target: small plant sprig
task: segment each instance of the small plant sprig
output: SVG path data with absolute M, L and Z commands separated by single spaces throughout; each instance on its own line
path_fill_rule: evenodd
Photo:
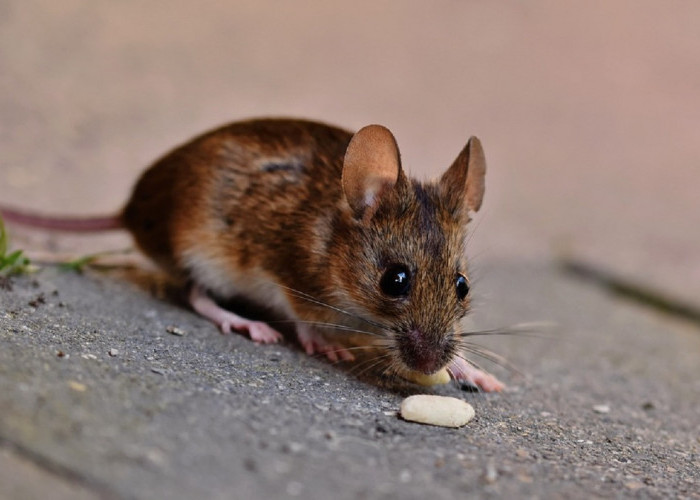
M 89 255 L 82 256 L 70 261 L 60 263 L 58 268 L 64 271 L 71 271 L 79 273 L 83 272 L 85 267 L 93 264 L 96 259 L 99 258 L 100 254 L 93 254 Z
M 85 268 L 93 266 L 98 267 L 102 267 L 104 266 L 99 266 L 97 261 L 101 258 L 107 256 L 131 253 L 133 249 L 129 248 L 118 250 L 111 250 L 99 252 L 82 256 L 69 261 L 60 263 L 58 268 L 65 271 L 71 271 L 79 273 L 83 272 Z
M 9 241 L 2 217 L 0 215 L 0 276 L 8 276 L 13 274 L 17 274 L 29 272 L 31 268 L 30 260 L 24 255 L 22 250 L 16 250 L 8 254 L 9 248 Z

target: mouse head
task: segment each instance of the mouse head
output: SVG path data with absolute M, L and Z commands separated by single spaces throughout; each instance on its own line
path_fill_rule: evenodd
M 456 354 L 458 343 L 455 333 L 458 322 L 469 311 L 470 287 L 465 256 L 466 228 L 470 212 L 480 209 L 484 191 L 485 160 L 480 141 L 473 136 L 451 166 L 436 182 L 423 183 L 408 178 L 402 170 L 396 141 L 389 130 L 379 125 L 369 125 L 354 135 L 347 149 L 343 166 L 342 185 L 348 209 L 335 250 L 339 256 L 332 271 L 335 283 L 342 291 L 342 305 L 362 317 L 380 325 L 381 343 L 389 350 L 392 367 L 400 371 L 409 370 L 432 374 L 445 366 Z

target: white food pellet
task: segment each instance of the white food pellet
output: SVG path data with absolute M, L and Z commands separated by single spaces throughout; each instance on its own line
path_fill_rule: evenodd
M 475 416 L 475 412 L 472 406 L 468 403 L 457 398 L 433 395 L 414 395 L 408 397 L 402 402 L 400 410 L 401 417 L 406 420 L 421 423 L 439 426 L 456 428 L 465 425 Z

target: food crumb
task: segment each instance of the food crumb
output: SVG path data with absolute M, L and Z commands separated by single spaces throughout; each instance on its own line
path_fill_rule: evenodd
M 175 326 L 171 325 L 166 327 L 166 331 L 171 334 L 177 336 L 183 336 L 187 335 L 185 331 Z
M 69 383 L 68 384 L 71 389 L 77 392 L 85 392 L 87 388 L 85 384 L 72 380 L 67 382 Z
M 593 411 L 600 414 L 605 414 L 610 412 L 610 407 L 609 405 L 601 404 L 602 405 L 597 405 L 593 406 Z

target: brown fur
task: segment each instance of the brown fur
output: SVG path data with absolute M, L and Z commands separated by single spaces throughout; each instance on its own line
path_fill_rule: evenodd
M 281 311 L 294 319 L 347 325 L 380 335 L 381 343 L 389 348 L 395 366 L 433 373 L 450 361 L 456 352 L 455 325 L 469 310 L 469 299 L 459 301 L 454 287 L 457 274 L 467 275 L 465 241 L 469 210 L 477 210 L 481 203 L 485 162 L 478 139 L 472 139 L 439 182 L 425 184 L 405 177 L 392 134 L 383 128 L 372 129 L 364 136 L 310 121 L 269 119 L 235 123 L 203 135 L 167 154 L 143 174 L 124 210 L 123 221 L 145 253 L 169 269 L 221 296 L 230 293 L 220 286 L 202 282 L 190 263 L 204 261 L 225 279 L 238 280 L 235 287 L 245 295 L 249 274 L 251 284 L 262 276 L 279 285 L 291 309 Z M 377 285 L 389 264 L 404 264 L 413 276 L 410 292 L 406 297 L 388 297 Z M 291 288 L 337 309 L 327 308 L 301 298 Z M 379 185 L 369 177 L 379 175 Z M 385 163 L 396 163 L 382 171 Z M 376 160 L 380 167 L 370 165 Z

